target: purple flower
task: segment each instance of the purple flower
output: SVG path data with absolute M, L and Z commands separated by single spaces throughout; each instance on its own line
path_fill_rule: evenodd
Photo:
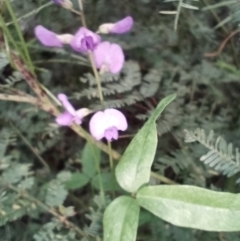
M 40 25 L 39 25 L 35 27 L 35 35 L 42 44 L 49 47 L 63 47 L 63 44 L 69 44 L 73 37 L 73 35 L 69 34 L 58 35 L 55 33 L 51 31 Z
M 89 124 L 90 130 L 90 132 L 95 139 L 99 140 L 103 138 L 104 137 L 109 141 L 113 140 L 113 139 L 117 140 L 118 138 L 118 130 L 124 131 L 126 130 L 128 126 L 127 121 L 124 115 L 119 111 L 115 109 L 107 109 L 105 110 L 96 112 L 92 117 Z
M 52 0 L 52 2 L 53 2 L 60 5 L 62 4 L 64 0 Z
M 70 9 L 73 7 L 72 2 L 69 0 L 50 0 L 56 4 L 60 5 L 65 8 Z
M 128 16 L 123 19 L 115 23 L 106 23 L 99 26 L 98 32 L 104 34 L 112 33 L 117 34 L 122 34 L 130 31 L 133 26 L 133 18 L 130 16 Z
M 56 119 L 57 124 L 61 126 L 69 126 L 74 122 L 79 125 L 83 122 L 82 121 L 83 117 L 90 113 L 88 109 L 84 108 L 81 109 L 77 111 L 74 108 L 70 103 L 66 95 L 62 93 L 58 94 L 58 96 L 59 102 L 61 102 L 65 110 L 64 112 L 59 115 Z
M 76 51 L 83 53 L 88 51 L 89 50 L 93 51 L 92 50 L 101 42 L 101 37 L 93 32 L 84 27 L 81 27 L 74 36 L 70 43 L 73 49 Z
M 120 72 L 123 66 L 124 62 L 124 55 L 121 47 L 117 44 L 112 44 L 109 42 L 102 42 L 94 49 L 93 53 L 96 66 L 99 69 L 101 73 L 108 72 L 115 73 L 113 74 Z

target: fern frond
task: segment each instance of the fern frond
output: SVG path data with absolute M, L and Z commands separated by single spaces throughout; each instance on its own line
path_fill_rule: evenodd
M 41 227 L 41 228 L 33 237 L 35 241 L 76 241 L 76 234 L 75 232 L 71 230 L 67 230 L 60 221 L 54 218 L 53 217 L 52 221 L 47 223 Z
M 87 214 L 86 217 L 91 221 L 90 225 L 84 228 L 84 232 L 88 235 L 94 237 L 99 237 L 102 232 L 102 221 L 103 215 L 105 208 L 106 207 L 102 198 L 103 197 L 97 196 L 95 196 L 93 200 L 94 202 L 97 206 L 97 208 L 90 207 L 90 214 Z M 108 203 L 109 205 L 110 201 L 108 197 L 107 197 L 105 197 L 107 205 Z M 81 241 L 87 241 L 84 237 Z
M 58 206 L 62 205 L 66 198 L 68 194 L 68 193 L 65 189 L 63 184 L 58 180 L 52 180 L 49 184 L 47 189 L 46 202 L 49 206 L 54 207 L 54 206 Z
M 0 132 L 0 158 L 3 158 L 5 156 L 7 147 L 11 144 L 11 145 L 15 145 L 16 143 L 16 134 L 11 131 L 8 129 L 2 129 Z M 0 162 L 1 164 L 1 160 Z
M 234 149 L 232 143 L 227 144 L 227 142 L 221 137 L 214 138 L 214 132 L 211 130 L 207 136 L 203 129 L 197 129 L 194 131 L 185 130 L 185 142 L 190 143 L 194 142 L 198 142 L 210 150 L 206 154 L 201 157 L 200 160 L 211 167 L 215 169 L 216 171 L 221 172 L 228 177 L 230 177 L 239 172 L 240 172 L 240 155 L 238 147 Z
M 2 193 L 0 201 L 0 226 L 2 226 L 9 222 L 16 220 L 24 216 L 25 215 L 30 213 L 36 210 L 36 205 L 27 200 L 19 198 L 20 197 L 16 194 L 7 193 Z
M 140 92 L 143 96 L 148 97 L 154 96 L 158 90 L 161 80 L 162 76 L 162 73 L 158 70 L 154 69 L 150 69 L 149 73 L 144 76 L 143 79 L 140 89 Z
M 132 61 L 128 61 L 124 66 L 124 67 L 121 74 L 116 74 L 106 73 L 100 76 L 101 78 L 102 87 L 103 95 L 105 96 L 109 96 L 114 95 L 118 93 L 125 93 L 130 91 L 136 86 L 140 85 L 141 81 L 141 77 L 139 65 L 136 62 Z M 97 90 L 95 77 L 92 74 L 88 73 L 79 79 L 83 83 L 88 83 L 90 87 L 85 89 L 81 92 L 79 93 L 75 93 L 74 96 L 78 99 L 82 98 L 83 97 L 87 97 L 88 99 L 97 98 L 98 98 L 98 90 Z
M 106 73 L 101 76 L 102 89 L 104 97 L 110 97 L 105 99 L 105 106 L 109 108 L 119 108 L 124 106 L 128 106 L 134 104 L 139 101 L 142 101 L 144 97 L 144 94 L 140 94 L 139 91 L 136 91 L 135 88 L 140 86 L 142 81 L 141 77 L 139 64 L 134 61 L 127 61 L 124 66 L 123 70 L 120 74 L 116 74 Z M 85 88 L 84 90 L 80 92 L 74 93 L 74 96 L 77 100 L 86 97 L 90 100 L 94 99 L 98 99 L 98 92 L 95 77 L 91 73 L 87 73 L 82 77 L 80 79 L 81 82 L 90 86 L 89 88 Z M 100 104 L 94 104 L 89 107 L 92 109 L 96 109 L 101 108 Z M 156 89 L 156 86 L 153 88 Z
M 131 93 L 133 94 L 125 96 L 123 99 L 108 100 L 104 101 L 106 108 L 120 108 L 124 106 L 130 106 L 136 103 L 144 100 L 144 97 L 139 94 L 139 93 L 135 91 Z M 92 108 L 102 109 L 100 103 L 99 105 L 95 105 L 89 106 Z
M 59 62 L 65 63 L 64 62 L 72 61 L 69 63 L 73 63 L 85 66 L 89 66 L 89 63 L 86 57 L 72 53 L 67 52 L 65 49 L 57 48 L 45 48 L 41 46 L 35 45 L 30 45 L 29 47 L 35 50 L 51 52 L 51 53 L 55 53 L 61 56 L 62 54 L 63 58 L 61 59 L 57 58 L 56 60 L 56 62 L 60 63 Z M 51 61 L 51 59 L 47 61 L 45 60 L 40 60 L 34 62 L 36 63 L 42 63 L 51 62 L 55 62 L 55 61 Z

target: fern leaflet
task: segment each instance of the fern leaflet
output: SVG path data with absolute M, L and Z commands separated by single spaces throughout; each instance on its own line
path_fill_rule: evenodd
M 185 142 L 189 143 L 194 142 L 198 142 L 210 150 L 204 155 L 199 159 L 206 164 L 213 168 L 217 171 L 221 172 L 228 177 L 230 177 L 239 172 L 240 172 L 240 155 L 238 147 L 234 149 L 232 143 L 227 144 L 225 140 L 221 137 L 214 138 L 214 133 L 212 130 L 207 136 L 204 130 L 199 128 L 194 131 L 185 130 Z M 236 183 L 240 183 L 240 179 L 238 179 Z

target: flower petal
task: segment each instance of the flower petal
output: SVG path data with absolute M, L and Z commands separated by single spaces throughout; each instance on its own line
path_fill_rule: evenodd
M 57 35 L 57 38 L 62 42 L 60 43 L 66 44 L 70 44 L 70 43 L 72 40 L 74 36 L 70 34 L 63 34 L 61 35 Z
M 41 25 L 37 25 L 39 26 L 35 27 L 35 35 L 42 44 L 46 46 L 53 47 L 62 47 L 63 45 L 61 41 L 59 40 L 57 36 L 54 32 L 50 31 L 42 26 Z
M 107 128 L 115 127 L 119 130 L 124 131 L 126 130 L 128 126 L 126 118 L 123 113 L 115 109 L 106 109 L 104 112 L 106 123 L 107 124 L 105 124 Z
M 91 135 L 96 139 L 99 140 L 103 138 L 105 133 L 106 127 L 106 121 L 104 112 L 100 111 L 97 111 L 92 117 L 89 123 L 89 127 Z
M 77 115 L 76 114 L 76 112 L 74 108 L 68 100 L 68 98 L 65 94 L 61 93 L 59 95 L 58 93 L 58 98 L 62 104 L 66 111 L 67 111 L 73 116 Z
M 109 34 L 111 30 L 114 26 L 114 24 L 112 23 L 105 23 L 101 25 L 100 25 L 97 31 L 97 33 L 105 34 Z
M 115 23 L 113 27 L 110 30 L 111 33 L 120 34 L 122 34 L 130 31 L 133 26 L 133 18 L 130 16 L 128 16 L 123 19 Z
M 76 33 L 73 38 L 70 44 L 72 48 L 76 51 L 81 52 L 85 52 L 88 50 L 93 50 L 101 41 L 101 37 L 93 32 L 84 27 L 81 27 Z
M 123 67 L 124 61 L 124 56 L 122 48 L 119 45 L 115 44 L 111 44 L 111 46 L 109 50 L 110 65 L 109 68 L 110 72 L 115 74 L 119 72 L 120 72 Z
M 100 69 L 104 67 L 110 72 L 115 74 L 121 71 L 122 68 L 124 63 L 124 56 L 122 48 L 119 45 L 115 44 L 110 44 L 112 43 L 105 41 L 107 42 L 103 42 L 98 45 L 93 52 L 95 61 L 96 67 Z
M 117 140 L 119 136 L 118 131 L 116 127 L 110 127 L 112 128 L 108 128 L 105 132 L 104 135 L 105 137 L 108 141 L 112 141 L 113 139 Z
M 79 116 L 77 117 L 82 118 L 90 114 L 91 113 L 93 112 L 89 109 L 87 108 L 82 108 L 78 110 L 77 109 L 75 116 Z
M 73 121 L 73 116 L 68 112 L 66 111 L 62 113 L 54 120 L 56 121 L 58 125 L 63 126 L 69 126 L 71 125 Z
M 110 42 L 105 41 L 105 42 L 100 43 L 94 50 L 93 52 L 95 63 L 97 68 L 101 68 L 104 63 L 105 63 L 108 58 L 109 60 L 108 56 L 108 52 L 110 48 L 111 45 Z
M 52 0 L 52 2 L 53 2 L 60 5 L 62 4 L 63 0 Z

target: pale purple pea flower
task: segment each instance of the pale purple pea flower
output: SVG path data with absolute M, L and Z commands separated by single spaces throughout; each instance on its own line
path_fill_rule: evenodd
M 52 0 L 52 2 L 53 2 L 60 5 L 62 4 L 64 0 Z
M 72 48 L 76 51 L 83 53 L 87 52 L 88 50 L 92 51 L 101 41 L 101 37 L 93 32 L 84 27 L 81 27 L 77 32 L 72 39 L 70 44 Z
M 69 0 L 50 0 L 56 4 L 60 5 L 65 8 L 67 9 L 71 9 L 73 6 L 71 1 Z
M 55 33 L 51 31 L 40 25 L 39 25 L 35 27 L 35 35 L 42 44 L 49 47 L 63 47 L 63 44 L 69 44 L 71 41 L 73 37 L 74 36 L 70 34 L 66 34 L 58 35 Z
M 100 73 L 109 72 L 115 74 L 121 71 L 122 68 L 124 63 L 124 56 L 122 48 L 117 44 L 112 44 L 109 42 L 102 42 L 95 48 L 93 52 L 95 63 L 97 68 L 100 69 Z
M 115 23 L 106 23 L 99 26 L 98 33 L 106 34 L 110 33 L 117 34 L 121 34 L 129 32 L 133 26 L 133 18 L 130 16 L 128 16 L 123 19 Z
M 96 139 L 99 140 L 105 137 L 108 141 L 117 140 L 119 135 L 118 130 L 124 131 L 126 130 L 128 126 L 127 121 L 124 115 L 119 111 L 115 109 L 107 109 L 105 110 L 96 112 L 92 117 L 89 124 L 90 130 L 91 135 Z
M 73 122 L 79 125 L 83 122 L 82 121 L 83 117 L 90 113 L 88 109 L 84 108 L 80 109 L 76 111 L 69 101 L 66 95 L 62 93 L 60 93 L 59 95 L 58 93 L 58 98 L 65 110 L 65 111 L 58 116 L 55 120 L 59 126 L 69 126 L 73 124 Z

